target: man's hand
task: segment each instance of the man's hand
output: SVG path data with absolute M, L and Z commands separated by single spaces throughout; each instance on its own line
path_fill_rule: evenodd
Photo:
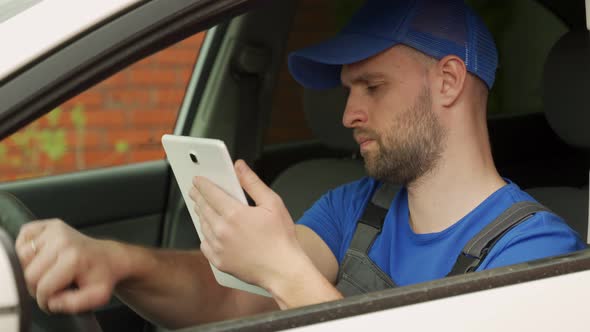
M 268 290 L 275 295 L 276 291 L 290 283 L 301 283 L 299 276 L 310 269 L 316 270 L 311 261 L 305 254 L 296 238 L 294 223 L 280 197 L 263 183 L 251 169 L 242 161 L 237 161 L 235 165 L 237 175 L 242 186 L 255 202 L 256 206 L 250 207 L 234 199 L 213 183 L 202 177 L 196 177 L 190 195 L 195 202 L 195 210 L 200 218 L 203 237 L 201 244 L 201 250 L 208 260 L 219 269 L 250 283 L 256 284 Z
M 28 289 L 31 295 L 35 297 L 41 309 L 47 311 L 73 313 L 91 310 L 107 303 L 119 278 L 118 268 L 113 265 L 117 260 L 117 243 L 92 239 L 76 231 L 60 220 L 39 221 L 27 223 L 21 229 L 16 241 L 16 250 L 23 269 Z

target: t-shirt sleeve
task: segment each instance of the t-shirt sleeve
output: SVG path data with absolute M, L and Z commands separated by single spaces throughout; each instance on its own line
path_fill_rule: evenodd
M 339 249 L 342 236 L 342 228 L 340 220 L 342 218 L 340 209 L 336 206 L 342 205 L 337 203 L 339 199 L 342 199 L 341 194 L 338 189 L 336 189 L 325 194 L 308 210 L 304 214 L 298 221 L 297 224 L 306 226 L 314 231 L 328 246 L 332 251 L 336 257 L 339 257 Z
M 546 212 L 541 212 L 536 214 L 528 220 L 517 226 L 500 239 L 480 266 L 478 270 L 488 269 L 516 264 L 537 259 L 560 255 L 584 249 L 588 246 L 580 239 L 578 234 L 571 229 L 563 220 L 553 214 Z
M 372 183 L 366 178 L 361 180 L 347 184 L 332 190 L 325 194 L 308 210 L 304 214 L 297 222 L 297 224 L 306 226 L 315 232 L 328 246 L 332 251 L 339 262 L 343 256 L 342 246 L 345 236 L 354 226 L 363 202 L 362 197 L 366 197 L 370 191 Z

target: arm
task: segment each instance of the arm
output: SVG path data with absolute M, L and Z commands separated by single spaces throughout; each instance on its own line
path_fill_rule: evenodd
M 16 247 L 31 295 L 35 297 L 41 308 L 48 311 L 70 313 L 92 310 L 107 303 L 113 293 L 147 319 L 168 327 L 178 327 L 252 314 L 275 309 L 278 303 L 282 309 L 338 299 L 342 297 L 332 285 L 336 278 L 338 267 L 337 261 L 328 246 L 310 229 L 304 226 L 295 226 L 281 200 L 248 169 L 239 173 L 242 184 L 254 197 L 264 197 L 258 207 L 226 206 L 231 198 L 207 180 L 200 181 L 208 190 L 201 188 L 207 196 L 219 196 L 229 217 L 211 216 L 211 206 L 193 189 L 197 212 L 202 213 L 202 230 L 207 235 L 202 241 L 202 252 L 193 252 L 149 249 L 110 241 L 93 239 L 76 231 L 60 220 L 38 221 L 23 226 L 16 242 Z M 244 280 L 264 287 L 274 295 L 275 300 L 219 286 L 214 278 L 207 259 L 224 271 L 232 273 Z M 69 288 L 74 283 L 77 289 Z
M 216 321 L 250 315 L 278 309 L 276 302 L 272 299 L 241 291 L 220 286 L 214 279 L 209 263 L 200 251 L 177 251 L 149 250 L 131 246 L 127 251 L 128 269 L 135 272 L 128 273 L 129 277 L 117 285 L 115 292 L 119 298 L 139 313 L 166 326 L 185 326 L 207 321 Z M 338 268 L 337 262 L 331 251 L 315 232 L 304 226 L 296 226 L 297 238 L 313 264 L 319 268 L 311 269 L 310 273 L 297 269 L 297 273 L 291 274 L 297 278 L 293 284 L 306 287 L 277 291 L 275 298 L 282 308 L 300 306 L 306 304 L 322 302 L 327 295 L 322 293 L 325 289 L 332 292 L 332 284 L 336 279 Z M 297 301 L 288 302 L 291 293 L 298 294 Z M 135 264 L 132 262 L 145 262 L 150 262 L 146 264 Z M 325 286 L 322 282 L 329 282 Z
M 176 328 L 250 315 L 277 309 L 276 303 L 271 299 L 237 290 L 220 286 L 215 280 L 208 261 L 200 251 L 153 250 L 137 247 L 126 246 L 124 254 L 127 258 L 127 276 L 119 282 L 115 288 L 115 295 L 141 315 L 162 326 Z
M 213 277 L 209 264 L 200 252 L 149 249 L 106 240 L 93 239 L 76 231 L 60 220 L 49 220 L 29 223 L 22 228 L 16 242 L 16 249 L 23 268 L 29 291 L 36 299 L 42 309 L 53 312 L 73 313 L 92 310 L 107 303 L 113 293 L 143 316 L 161 325 L 174 328 L 262 312 L 276 308 L 276 303 L 271 299 L 219 286 Z M 77 285 L 76 289 L 69 288 L 73 284 Z
M 277 309 L 277 304 L 274 300 L 245 292 L 220 286 L 214 279 L 209 263 L 200 251 L 180 251 L 151 249 L 105 240 L 97 240 L 83 235 L 58 219 L 29 223 L 22 228 L 16 243 L 17 250 L 25 275 L 30 293 L 36 298 L 41 308 L 53 312 L 75 313 L 94 309 L 107 303 L 113 293 L 142 316 L 160 325 L 175 328 L 249 315 Z M 305 273 L 295 284 L 304 287 L 302 291 L 297 288 L 277 291 L 277 300 L 284 308 L 319 302 L 326 296 L 313 288 L 314 284 L 330 290 L 331 285 L 321 286 L 325 279 L 331 282 L 335 280 L 338 268 L 336 260 L 327 246 L 313 231 L 304 226 L 296 226 L 297 238 L 313 263 L 320 269 L 322 276 L 317 275 L 315 268 L 310 275 Z M 296 303 L 289 302 L 291 292 L 303 297 Z M 78 290 L 71 290 L 66 287 L 73 283 L 77 284 Z M 35 241 L 36 253 L 32 250 L 31 241 Z M 309 277 L 319 278 L 320 283 Z
M 207 179 L 199 177 L 194 179 L 194 187 L 190 194 L 195 204 L 195 211 L 200 218 L 203 237 L 201 247 L 204 255 L 220 270 L 231 274 L 247 282 L 261 286 L 269 291 L 282 309 L 340 299 L 342 295 L 332 286 L 337 274 L 338 266 L 336 259 L 327 245 L 310 229 L 303 226 L 295 226 L 280 197 L 264 184 L 243 161 L 237 161 L 236 171 L 242 186 L 256 202 L 256 206 L 247 206 L 237 201 Z

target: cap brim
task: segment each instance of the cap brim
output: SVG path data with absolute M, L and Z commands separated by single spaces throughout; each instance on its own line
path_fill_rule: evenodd
M 294 79 L 306 88 L 317 89 L 324 89 L 331 88 L 341 85 L 340 74 L 342 65 L 350 64 L 361 61 L 379 53 L 397 44 L 397 41 L 374 38 L 366 35 L 349 33 L 342 33 L 333 38 L 316 45 L 296 51 L 290 54 L 288 60 L 289 69 Z

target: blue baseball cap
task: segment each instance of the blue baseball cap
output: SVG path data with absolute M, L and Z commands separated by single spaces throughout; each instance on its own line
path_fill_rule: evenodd
M 406 45 L 434 58 L 440 59 L 448 55 L 456 55 L 464 61 L 468 71 L 484 81 L 489 89 L 493 87 L 498 61 L 497 50 L 491 34 L 480 17 L 461 0 L 368 0 L 353 16 L 350 21 L 338 35 L 319 44 L 290 53 L 288 60 L 289 69 L 293 77 L 303 86 L 312 89 L 325 89 L 341 85 L 340 76 L 342 65 L 354 63 L 368 58 L 399 44 Z

